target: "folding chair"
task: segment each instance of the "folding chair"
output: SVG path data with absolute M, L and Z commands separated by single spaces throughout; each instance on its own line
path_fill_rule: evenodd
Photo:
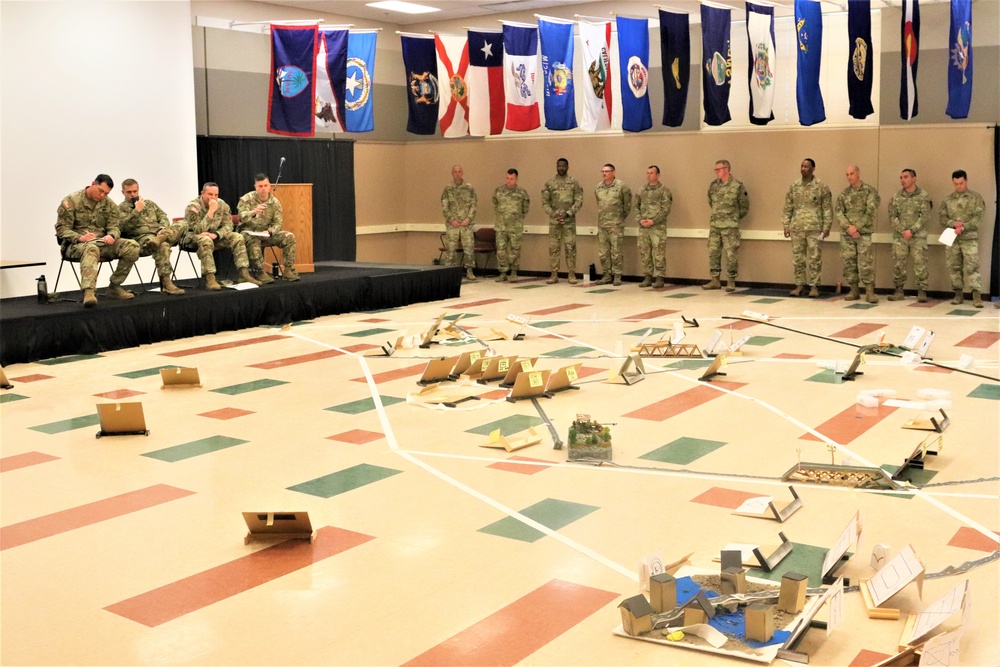
M 475 242 L 474 249 L 474 260 L 477 268 L 481 270 L 488 268 L 491 256 L 496 258 L 496 236 L 495 229 L 491 227 L 478 228 L 474 232 L 474 238 Z M 486 255 L 486 259 L 482 266 L 479 266 L 478 259 L 479 255 Z
M 447 253 L 446 240 L 445 242 L 446 236 L 444 232 L 439 235 L 440 240 L 438 264 L 441 264 L 446 253 Z M 461 244 L 461 240 L 459 240 L 458 246 L 456 249 L 456 253 L 463 253 L 464 250 Z

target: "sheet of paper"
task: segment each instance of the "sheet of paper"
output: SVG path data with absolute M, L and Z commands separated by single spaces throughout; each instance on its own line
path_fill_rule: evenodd
M 736 513 L 757 514 L 762 514 L 768 510 L 768 505 L 774 498 L 770 496 L 758 496 L 760 497 L 750 498 L 743 502 L 735 511 Z
M 929 666 L 945 666 L 959 663 L 959 643 L 963 629 L 959 629 L 942 634 L 927 641 L 923 647 L 923 651 L 919 663 L 920 667 Z
M 715 648 L 719 648 L 725 644 L 727 640 L 726 636 L 711 626 L 706 624 L 696 624 L 698 625 L 685 626 L 678 629 L 685 633 L 698 636 L 705 640 Z
M 244 282 L 240 283 L 236 283 L 229 285 L 225 285 L 227 288 L 239 291 L 254 289 L 258 289 L 258 286 L 248 282 Z
M 911 645 L 918 639 L 929 633 L 946 620 L 957 611 L 964 608 L 965 600 L 968 589 L 968 579 L 948 592 L 942 597 L 920 612 L 915 621 L 911 635 L 906 643 Z
M 924 569 L 910 545 L 906 545 L 893 559 L 879 570 L 868 582 L 869 589 L 875 606 L 879 606 L 901 590 L 920 575 Z
M 830 573 L 835 567 L 838 562 L 846 553 L 855 539 L 859 538 L 861 530 L 860 523 L 860 512 L 858 511 L 852 518 L 829 551 L 825 555 L 821 571 L 824 576 Z
M 840 577 L 834 585 L 830 587 L 830 592 L 823 597 L 828 597 L 827 603 L 828 609 L 828 617 L 826 631 L 827 638 L 832 632 L 842 621 L 844 617 L 844 598 L 843 577 Z
M 957 237 L 957 234 L 953 228 L 946 228 L 939 237 L 939 241 L 943 244 L 947 246 L 952 246 Z
M 253 236 L 263 238 L 269 238 L 270 236 L 269 232 L 265 231 L 253 231 L 243 230 L 242 233 Z

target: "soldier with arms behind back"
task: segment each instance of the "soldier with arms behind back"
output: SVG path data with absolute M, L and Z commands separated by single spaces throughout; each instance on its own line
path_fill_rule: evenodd
M 508 281 L 508 270 L 510 281 L 516 281 L 518 272 L 525 218 L 530 206 L 530 197 L 524 188 L 517 185 L 518 171 L 512 168 L 507 170 L 504 184 L 497 187 L 492 198 L 495 215 L 496 242 L 498 265 L 500 274 L 496 282 Z
M 710 184 L 708 191 L 708 200 L 711 211 L 708 247 L 711 280 L 701 287 L 707 290 L 721 289 L 722 254 L 726 255 L 727 279 L 726 292 L 734 292 L 739 269 L 738 252 L 741 241 L 739 223 L 749 212 L 749 202 L 748 195 L 743 183 L 731 176 L 731 163 L 727 160 L 718 160 L 713 167 L 717 178 Z

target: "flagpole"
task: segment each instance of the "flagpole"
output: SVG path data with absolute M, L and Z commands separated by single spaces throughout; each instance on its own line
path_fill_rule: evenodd
M 609 23 L 610 21 L 606 18 L 575 14 L 574 13 L 574 18 L 579 19 L 589 20 L 596 21 L 600 23 Z
M 554 17 L 546 16 L 536 13 L 532 15 L 537 19 L 542 20 L 551 23 L 575 25 L 579 22 L 573 20 Z
M 273 24 L 280 25 L 310 25 L 323 23 L 325 19 L 282 20 L 260 21 L 230 21 L 230 27 L 253 25 L 269 25 Z

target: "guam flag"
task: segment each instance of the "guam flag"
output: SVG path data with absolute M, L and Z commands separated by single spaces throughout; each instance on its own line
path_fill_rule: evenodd
M 506 128 L 517 131 L 527 131 L 540 127 L 540 119 L 536 93 L 538 49 L 538 34 L 536 26 L 504 24 L 503 30 L 505 93 L 507 105 Z
M 765 125 L 773 119 L 773 105 L 776 59 L 774 33 L 774 8 L 770 6 L 763 6 L 746 2 L 746 10 L 749 57 L 748 62 L 748 79 L 750 98 L 749 119 L 752 124 Z
M 900 96 L 900 112 L 902 120 L 909 120 L 918 115 L 917 79 L 918 59 L 918 48 L 920 37 L 920 17 L 918 0 L 903 0 L 901 23 L 901 73 Z
M 662 78 L 664 89 L 664 107 L 662 124 L 671 127 L 678 127 L 683 125 L 687 101 L 690 75 L 690 47 L 689 18 L 687 14 L 669 12 L 659 9 Z
M 822 48 L 822 10 L 819 2 L 812 0 L 795 0 L 794 6 L 797 43 L 797 73 L 796 92 L 799 121 L 801 125 L 810 126 L 826 120 L 825 109 L 819 82 Z
M 440 81 L 441 100 L 439 110 L 439 120 L 443 137 L 455 137 L 469 135 L 469 86 L 467 82 L 470 60 L 467 37 L 461 36 L 439 35 L 435 35 L 435 43 Z
M 373 31 L 367 32 L 349 32 L 347 51 L 346 80 L 345 84 L 346 132 L 369 132 L 374 130 L 373 109 L 373 83 L 377 33 Z
M 579 24 L 583 70 L 579 80 L 587 82 L 581 87 L 583 100 L 583 117 L 581 128 L 589 132 L 611 128 L 612 106 L 612 79 L 610 67 L 610 41 L 611 29 L 610 22 L 592 23 L 580 20 Z
M 538 26 L 542 58 L 542 72 L 544 95 L 545 127 L 550 130 L 569 130 L 577 127 L 575 111 L 575 91 L 572 71 L 574 51 L 573 38 L 573 23 L 540 18 Z
M 315 128 L 314 103 L 316 55 L 317 49 L 317 26 L 289 26 L 271 24 L 271 56 L 269 101 L 267 127 L 269 133 L 292 136 L 313 136 Z
M 848 11 L 849 58 L 847 64 L 847 86 L 849 98 L 849 114 L 855 119 L 863 119 L 874 112 L 871 100 L 871 95 L 873 84 L 872 59 L 874 53 L 872 49 L 870 0 L 848 0 Z
M 320 30 L 318 40 L 319 46 L 316 64 L 315 116 L 320 127 L 335 132 L 344 132 L 347 55 L 348 30 L 344 29 Z
M 437 64 L 434 35 L 424 35 L 402 34 L 401 39 L 402 54 L 406 76 L 408 111 L 407 132 L 419 135 L 433 135 L 436 131 L 440 98 L 437 71 Z
M 971 0 L 952 0 L 949 37 L 950 59 L 948 73 L 948 103 L 945 114 L 954 119 L 967 119 L 971 102 L 973 79 L 972 27 Z
M 469 67 L 467 81 L 469 92 L 469 132 L 474 136 L 483 136 L 502 134 L 506 114 L 503 69 L 503 33 L 468 30 L 468 41 Z
M 622 129 L 626 131 L 638 132 L 652 128 L 651 112 L 648 94 L 649 34 L 648 19 L 634 19 L 618 16 L 616 19 L 619 44 L 622 105 Z
M 728 107 L 732 70 L 730 38 L 730 10 L 713 7 L 701 4 L 701 12 L 703 40 L 702 70 L 705 123 L 714 127 L 730 121 L 731 117 Z

